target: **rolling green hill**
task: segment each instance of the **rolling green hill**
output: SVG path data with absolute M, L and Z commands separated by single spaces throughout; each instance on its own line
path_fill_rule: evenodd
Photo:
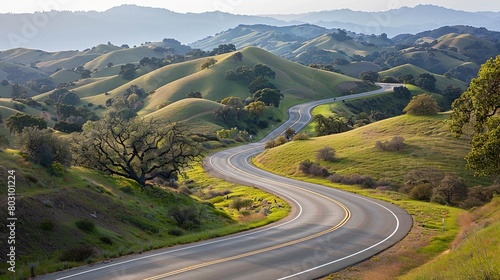
M 474 69 L 477 71 L 480 68 L 477 64 L 469 62 L 467 57 L 462 57 L 458 54 L 452 54 L 451 52 L 431 51 L 433 52 L 423 51 L 412 51 L 402 55 L 407 61 L 414 62 L 412 61 L 418 62 L 421 68 L 427 69 L 431 72 L 442 74 L 446 73 L 449 69 L 465 65 Z
M 457 48 L 458 52 L 462 52 L 466 51 L 469 46 L 480 44 L 484 52 L 496 52 L 497 50 L 494 43 L 492 41 L 477 37 L 471 34 L 465 34 L 451 33 L 442 36 L 437 39 L 438 43 L 433 48 L 442 48 L 442 46 L 446 46 L 448 49 L 453 47 Z
M 80 77 L 81 76 L 77 73 L 73 71 L 69 70 L 59 70 L 50 76 L 50 77 L 54 82 L 57 85 L 61 83 L 67 83 L 77 81 Z
M 4 61 L 12 62 L 21 63 L 28 65 L 38 62 L 45 61 L 57 60 L 61 59 L 70 58 L 82 54 L 78 51 L 69 51 L 53 52 L 51 53 L 40 50 L 29 49 L 21 48 L 14 48 L 16 49 L 11 49 L 0 52 L 0 58 Z
M 146 110 L 152 110 L 159 100 L 163 101 L 167 100 L 171 101 L 175 101 L 184 97 L 186 93 L 192 90 L 200 91 L 206 99 L 215 100 L 221 100 L 228 96 L 236 96 L 244 99 L 250 97 L 247 88 L 239 83 L 225 80 L 224 75 L 226 71 L 245 65 L 251 68 L 257 64 L 265 64 L 276 72 L 276 78 L 272 81 L 285 95 L 283 102 L 286 106 L 299 102 L 303 102 L 314 98 L 319 99 L 340 95 L 342 90 L 339 85 L 343 83 L 356 82 L 357 80 L 340 74 L 309 68 L 299 64 L 291 62 L 258 48 L 252 47 L 242 49 L 243 58 L 243 62 L 239 63 L 233 61 L 229 54 L 219 56 L 214 58 L 219 62 L 209 69 L 202 71 L 198 71 L 193 74 L 172 82 L 158 89 L 152 96 Z
M 382 69 L 379 65 L 369 62 L 362 61 L 360 62 L 352 62 L 347 65 L 336 65 L 335 67 L 339 69 L 343 73 L 348 76 L 356 78 L 359 78 L 361 72 L 368 71 L 380 72 Z
M 417 78 L 421 74 L 430 72 L 423 69 L 413 65 L 409 64 L 404 65 L 398 66 L 388 70 L 379 72 L 380 78 L 388 77 L 392 76 L 397 78 L 398 76 L 406 74 L 410 74 Z M 444 76 L 430 73 L 435 76 L 436 80 L 436 87 L 442 90 L 451 84 L 455 87 L 463 88 L 461 89 L 465 90 L 467 88 L 467 84 L 459 80 L 451 78 L 448 78 Z
M 76 55 L 71 57 L 54 60 L 40 62 L 36 64 L 40 69 L 48 73 L 52 73 L 61 69 L 73 69 L 77 67 L 85 64 L 100 56 L 100 54 L 92 53 L 88 54 L 82 54 Z
M 153 48 L 143 47 L 135 47 L 137 48 L 120 49 L 105 53 L 96 58 L 91 61 L 84 64 L 84 68 L 91 70 L 97 69 L 99 70 L 105 68 L 109 62 L 113 63 L 115 65 L 119 65 L 129 63 L 133 63 L 137 64 L 142 58 L 147 57 L 162 57 L 163 55 L 154 51 Z
M 4 61 L 0 61 L 0 80 L 6 79 L 12 83 L 18 83 L 24 86 L 29 80 L 37 78 L 47 78 L 49 75 L 46 73 L 34 68 L 26 66 L 22 64 L 16 64 Z
M 214 135 L 217 130 L 224 128 L 223 126 L 217 124 L 220 122 L 216 120 L 214 116 L 214 110 L 224 105 L 210 100 L 194 98 L 186 98 L 173 103 L 155 111 L 155 112 L 145 115 L 145 117 L 150 117 L 175 122 L 181 121 L 190 127 L 195 128 L 197 132 L 207 135 Z
M 83 102 L 91 102 L 95 104 L 104 104 L 107 99 L 122 95 L 131 85 L 136 85 L 148 92 L 155 92 L 146 97 L 144 107 L 138 114 L 145 115 L 155 112 L 160 105 L 168 102 L 175 102 L 185 98 L 186 94 L 190 91 L 200 91 L 205 99 L 217 101 L 229 96 L 236 96 L 244 99 L 250 96 L 246 85 L 233 81 L 225 80 L 225 72 L 244 65 L 253 68 L 257 63 L 266 64 L 276 72 L 276 79 L 272 81 L 285 95 L 283 102 L 285 108 L 290 105 L 308 100 L 325 98 L 342 94 L 344 88 L 351 88 L 356 86 L 351 84 L 359 80 L 335 73 L 310 68 L 281 58 L 261 49 L 252 47 L 242 49 L 243 62 L 235 62 L 231 57 L 232 53 L 220 55 L 214 57 L 218 62 L 207 70 L 201 70 L 201 65 L 208 58 L 202 58 L 185 62 L 168 65 L 143 75 L 133 80 L 113 89 L 106 96 L 102 91 L 102 86 L 96 89 L 86 90 L 93 86 L 93 83 L 74 90 L 83 97 Z
M 279 55 L 290 53 L 306 41 L 321 35 L 328 31 L 326 28 L 308 24 L 296 25 L 279 27 L 259 24 L 255 25 L 241 25 L 195 42 L 190 45 L 194 48 L 206 50 L 211 50 L 223 43 L 229 43 L 233 44 L 239 49 L 249 46 L 254 46 L 262 48 L 274 54 Z
M 260 166 L 283 175 L 297 175 L 297 167 L 299 162 L 306 159 L 316 161 L 315 151 L 322 147 L 332 147 L 337 151 L 338 161 L 333 163 L 321 163 L 328 169 L 339 174 L 354 174 L 369 175 L 378 179 L 386 178 L 401 185 L 405 174 L 412 170 L 424 167 L 433 167 L 446 172 L 452 172 L 464 178 L 469 186 L 492 184 L 491 179 L 474 177 L 472 171 L 466 170 L 464 157 L 467 153 L 469 148 L 466 140 L 454 138 L 447 125 L 447 114 L 441 114 L 434 117 L 418 117 L 405 115 L 384 120 L 361 127 L 344 133 L 316 138 L 306 141 L 295 141 L 266 151 L 257 157 L 255 161 Z M 374 144 L 378 141 L 385 142 L 396 136 L 402 136 L 407 147 L 401 152 L 389 152 L 376 149 Z
M 352 56 L 355 54 L 365 56 L 373 52 L 377 51 L 381 51 L 381 48 L 374 45 L 372 46 L 365 45 L 355 40 L 349 40 L 341 41 L 334 39 L 330 34 L 325 34 L 309 41 L 304 44 L 299 48 L 292 52 L 296 54 L 306 51 L 311 48 L 323 49 L 330 50 L 341 51 L 345 53 L 350 56 Z

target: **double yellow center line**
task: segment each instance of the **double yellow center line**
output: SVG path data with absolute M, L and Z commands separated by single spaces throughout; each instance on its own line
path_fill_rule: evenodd
M 143 280 L 155 280 L 160 279 L 201 268 L 221 263 L 239 259 L 281 248 L 293 245 L 313 239 L 329 233 L 334 231 L 338 229 L 347 223 L 351 216 L 351 213 L 348 208 L 341 203 L 333 199 L 328 197 L 311 191 L 306 189 L 300 188 L 305 191 L 311 193 L 329 200 L 338 205 L 345 211 L 345 215 L 342 221 L 333 227 L 324 231 L 305 237 L 295 240 L 284 243 L 266 248 L 261 249 L 230 257 L 219 259 L 190 266 L 177 270 L 169 272 L 148 278 Z

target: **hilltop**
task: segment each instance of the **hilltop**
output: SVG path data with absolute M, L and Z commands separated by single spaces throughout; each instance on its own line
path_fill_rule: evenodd
M 278 55 L 305 65 L 316 64 L 322 64 L 329 65 L 336 70 L 357 78 L 362 70 L 354 71 L 348 65 L 352 63 L 372 63 L 381 69 L 370 67 L 363 71 L 379 71 L 410 63 L 431 73 L 442 75 L 446 74 L 467 83 L 475 76 L 481 64 L 491 57 L 495 57 L 500 51 L 498 43 L 500 32 L 492 31 L 482 28 L 460 25 L 441 27 L 437 29 L 421 32 L 414 35 L 408 34 L 403 34 L 390 38 L 385 33 L 380 35 L 357 33 L 344 29 L 328 29 L 313 25 L 299 25 L 287 27 L 279 27 L 260 25 L 241 25 L 190 44 L 194 48 L 209 49 L 222 43 L 232 42 L 238 46 L 258 46 Z M 311 36 L 307 37 L 301 33 L 305 30 L 309 30 Z
M 345 9 L 293 15 L 281 15 L 259 16 L 237 15 L 221 11 L 199 13 L 178 13 L 166 9 L 141 7 L 134 5 L 122 5 L 103 12 L 90 11 L 86 12 L 53 11 L 43 13 L 43 16 L 50 19 L 42 27 L 35 24 L 36 14 L 0 14 L 0 33 L 9 35 L 0 40 L 0 50 L 22 47 L 27 48 L 39 48 L 52 51 L 69 49 L 80 50 L 90 46 L 110 42 L 120 45 L 125 44 L 138 46 L 153 39 L 157 40 L 166 37 L 175 38 L 186 44 L 191 43 L 241 24 L 250 25 L 261 24 L 278 26 L 312 24 L 328 29 L 339 28 L 366 34 L 387 34 L 392 37 L 401 34 L 415 33 L 448 25 L 455 25 L 459 20 L 462 24 L 500 31 L 499 12 L 466 12 L 430 5 L 421 5 L 411 8 L 407 7 L 377 12 L 362 12 Z M 23 32 L 23 28 L 27 30 L 29 38 Z M 74 32 L 74 26 L 78 26 L 78 32 Z M 389 18 L 390 22 L 385 21 Z

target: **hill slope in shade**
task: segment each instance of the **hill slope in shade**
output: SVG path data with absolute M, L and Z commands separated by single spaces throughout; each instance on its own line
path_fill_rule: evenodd
M 401 75 L 410 74 L 414 76 L 415 78 L 424 73 L 428 73 L 430 72 L 423 69 L 413 65 L 409 64 L 398 66 L 388 70 L 379 72 L 380 77 L 382 78 L 391 76 L 396 78 Z M 451 84 L 455 87 L 459 87 L 465 90 L 468 85 L 463 82 L 452 78 L 448 78 L 442 75 L 438 75 L 433 73 L 431 73 L 436 79 L 436 87 L 442 90 Z

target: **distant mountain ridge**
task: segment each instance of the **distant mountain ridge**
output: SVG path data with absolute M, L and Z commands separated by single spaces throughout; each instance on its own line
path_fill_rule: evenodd
M 354 11 L 347 9 L 315 12 L 293 15 L 273 15 L 272 17 L 277 19 L 314 24 L 328 28 L 337 28 L 346 29 L 357 33 L 370 34 L 377 34 L 386 33 L 391 37 L 404 33 L 417 33 L 426 30 L 448 25 L 470 25 L 476 27 L 484 27 L 490 30 L 500 31 L 500 12 L 471 12 L 455 10 L 435 5 L 418 5 L 412 8 L 406 7 L 379 12 L 370 12 Z
M 345 9 L 341 10 L 325 11 L 296 15 L 248 16 L 220 12 L 192 13 L 177 13 L 166 9 L 141 7 L 133 5 L 124 5 L 101 12 L 78 12 L 58 11 L 30 14 L 0 14 L 0 50 L 22 47 L 53 51 L 73 49 L 83 49 L 110 41 L 115 44 L 139 45 L 149 40 L 160 40 L 164 38 L 174 38 L 185 44 L 193 42 L 227 29 L 243 24 L 253 25 L 260 24 L 279 26 L 309 24 L 328 29 L 344 29 L 369 35 L 385 33 L 390 37 L 405 33 L 416 33 L 448 25 L 467 25 L 500 31 L 500 12 L 471 12 L 459 11 L 431 5 L 420 5 L 413 8 L 406 7 L 382 12 L 359 12 Z

